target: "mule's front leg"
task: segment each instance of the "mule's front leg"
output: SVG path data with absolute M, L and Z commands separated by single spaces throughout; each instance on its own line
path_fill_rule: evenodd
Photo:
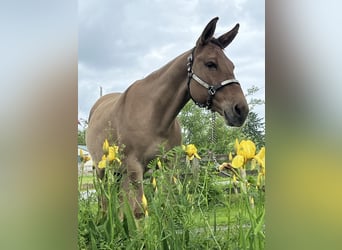
M 128 197 L 127 197 L 129 201 L 132 211 L 133 211 L 136 218 L 140 218 L 144 216 L 144 211 L 142 205 L 142 198 L 144 194 L 143 187 L 143 168 L 141 163 L 134 159 L 130 159 L 128 158 L 126 162 L 127 170 L 127 174 L 124 178 L 123 183 L 123 188 Z

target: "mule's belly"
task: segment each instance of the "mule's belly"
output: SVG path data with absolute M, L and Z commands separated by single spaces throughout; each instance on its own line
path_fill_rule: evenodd
M 159 134 L 154 131 L 149 129 L 143 130 L 142 129 L 130 130 L 129 136 L 125 137 L 119 135 L 120 140 L 120 144 L 124 145 L 124 154 L 136 158 L 144 167 L 159 154 L 163 151 L 167 151 L 181 144 L 181 134 L 179 125 L 176 122 L 167 133 Z M 123 130 L 122 129 L 118 129 L 119 133 Z

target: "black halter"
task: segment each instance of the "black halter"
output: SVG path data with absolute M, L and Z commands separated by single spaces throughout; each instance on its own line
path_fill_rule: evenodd
M 220 83 L 213 85 L 210 84 L 204 81 L 195 74 L 192 69 L 193 64 L 194 60 L 194 51 L 196 47 L 194 47 L 191 53 L 187 59 L 188 61 L 187 66 L 189 67 L 187 68 L 188 74 L 188 83 L 187 81 L 188 91 L 190 97 L 194 102 L 197 105 L 202 108 L 206 108 L 210 110 L 212 107 L 212 102 L 216 92 L 225 86 L 235 83 L 235 84 L 239 84 L 239 81 L 235 79 L 231 79 L 225 80 Z M 195 81 L 208 90 L 208 94 L 207 101 L 205 104 L 197 102 L 192 96 L 190 90 L 190 85 L 191 79 L 195 80 Z

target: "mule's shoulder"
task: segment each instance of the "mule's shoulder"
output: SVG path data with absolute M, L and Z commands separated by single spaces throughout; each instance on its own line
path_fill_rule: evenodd
M 91 109 L 89 114 L 88 123 L 90 120 L 92 115 L 99 106 L 104 103 L 111 101 L 115 102 L 117 99 L 121 94 L 122 93 L 109 93 L 111 94 L 107 94 L 99 98 L 95 103 Z

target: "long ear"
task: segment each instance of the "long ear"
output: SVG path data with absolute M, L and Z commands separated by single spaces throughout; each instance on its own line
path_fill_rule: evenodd
M 226 33 L 222 35 L 217 39 L 220 43 L 221 45 L 222 43 L 223 48 L 227 47 L 233 40 L 237 34 L 238 32 L 239 26 L 238 22 L 233 29 Z
M 208 43 L 213 36 L 216 28 L 216 24 L 219 18 L 217 17 L 215 17 L 208 23 L 201 35 L 197 41 L 196 45 L 204 45 Z

